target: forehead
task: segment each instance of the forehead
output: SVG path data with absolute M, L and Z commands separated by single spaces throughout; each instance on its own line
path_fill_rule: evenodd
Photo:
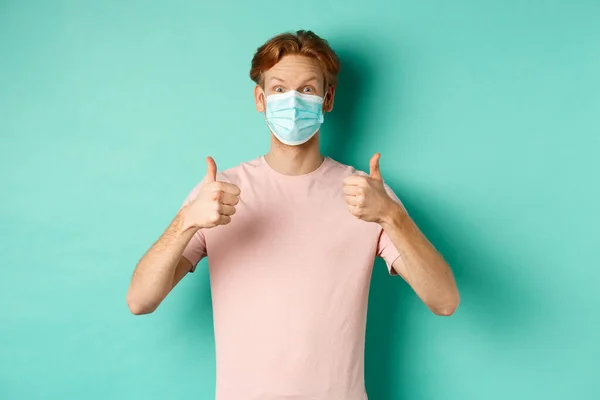
M 264 73 L 265 81 L 266 82 L 275 77 L 286 81 L 294 81 L 301 80 L 313 77 L 316 77 L 319 82 L 322 82 L 324 78 L 319 62 L 312 58 L 300 55 L 286 55 L 275 65 Z

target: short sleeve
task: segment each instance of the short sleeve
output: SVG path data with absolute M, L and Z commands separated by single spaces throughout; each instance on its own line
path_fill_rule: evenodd
M 388 270 L 391 275 L 398 275 L 397 271 L 392 267 L 393 263 L 400 258 L 400 254 L 396 247 L 391 240 L 385 231 L 382 228 L 381 230 L 378 242 L 377 255 L 383 259 L 386 263 Z M 384 184 L 387 192 L 390 197 L 404 208 L 400 200 L 393 191 L 387 184 Z
M 377 255 L 385 261 L 389 271 L 390 275 L 398 275 L 396 270 L 392 266 L 395 261 L 401 256 L 398 251 L 387 234 L 382 228 L 378 243 Z
M 189 272 L 194 272 L 199 261 L 207 256 L 206 242 L 205 237 L 201 229 L 200 228 L 193 236 L 185 248 L 182 255 L 184 257 L 192 264 L 192 270 Z M 184 201 L 181 207 L 182 208 L 188 204 L 196 198 L 202 185 L 202 181 L 193 189 Z

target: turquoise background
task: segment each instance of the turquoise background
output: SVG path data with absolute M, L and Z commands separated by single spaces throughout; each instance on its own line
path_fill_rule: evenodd
M 126 307 L 125 294 L 135 263 L 171 220 L 185 196 L 205 173 L 204 157 L 212 154 L 221 170 L 266 153 L 270 141 L 262 116 L 255 111 L 248 71 L 253 51 L 276 32 L 308 28 L 328 39 L 344 63 L 333 114 L 326 117 L 322 150 L 340 161 L 366 170 L 372 153 L 382 151 L 382 172 L 420 227 L 454 267 L 463 303 L 452 318 L 434 317 L 401 279 L 389 277 L 381 261 L 376 263 L 370 298 L 365 378 L 371 400 L 600 399 L 600 276 L 599 265 L 600 3 L 596 1 L 371 1 L 307 0 L 301 2 L 109 1 L 5 1 L 0 1 L 0 255 L 0 399 L 211 399 L 214 394 L 214 345 L 206 264 L 182 282 L 153 315 L 134 318 Z

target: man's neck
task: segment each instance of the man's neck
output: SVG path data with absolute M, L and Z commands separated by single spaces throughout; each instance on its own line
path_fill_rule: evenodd
M 280 142 L 274 137 L 272 138 L 270 151 L 265 155 L 265 159 L 271 168 L 280 173 L 286 175 L 303 175 L 314 171 L 320 167 L 324 159 L 320 152 L 319 145 L 318 134 L 306 143 L 298 146 L 291 146 L 285 145 Z

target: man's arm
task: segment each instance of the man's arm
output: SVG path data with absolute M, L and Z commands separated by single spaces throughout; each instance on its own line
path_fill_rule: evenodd
M 209 157 L 207 161 L 208 166 L 207 173 L 202 183 L 190 196 L 190 201 L 185 204 L 160 238 L 147 252 L 139 262 L 133 274 L 126 298 L 128 306 L 132 313 L 137 315 L 150 313 L 154 311 L 178 282 L 192 269 L 192 263 L 183 256 L 184 251 L 196 233 L 201 229 L 209 229 L 219 225 L 225 225 L 231 222 L 231 217 L 235 212 L 235 207 L 238 203 L 240 191 L 238 187 L 230 183 L 216 181 L 216 165 L 213 159 Z
M 133 274 L 126 298 L 130 311 L 137 315 L 151 313 L 157 308 L 171 290 L 193 266 L 182 254 L 185 248 L 198 229 L 191 227 L 185 227 L 184 222 L 185 206 L 178 214 L 156 243 L 152 246 L 139 262 Z
M 451 270 L 449 266 L 408 215 L 401 205 L 392 201 L 389 206 L 389 211 L 380 223 L 385 232 L 400 254 L 398 258 L 392 265 L 395 271 L 403 277 L 433 313 L 444 316 L 452 315 L 458 306 L 460 300 L 458 290 Z
M 344 181 L 343 190 L 350 213 L 362 220 L 380 224 L 400 255 L 391 267 L 405 279 L 427 306 L 437 315 L 452 315 L 459 304 L 459 293 L 452 273 L 449 267 L 442 257 L 420 231 L 399 202 L 393 199 L 387 191 L 380 172 L 379 164 L 380 154 L 376 153 L 372 158 L 370 164 L 370 176 L 354 175 L 347 177 Z

